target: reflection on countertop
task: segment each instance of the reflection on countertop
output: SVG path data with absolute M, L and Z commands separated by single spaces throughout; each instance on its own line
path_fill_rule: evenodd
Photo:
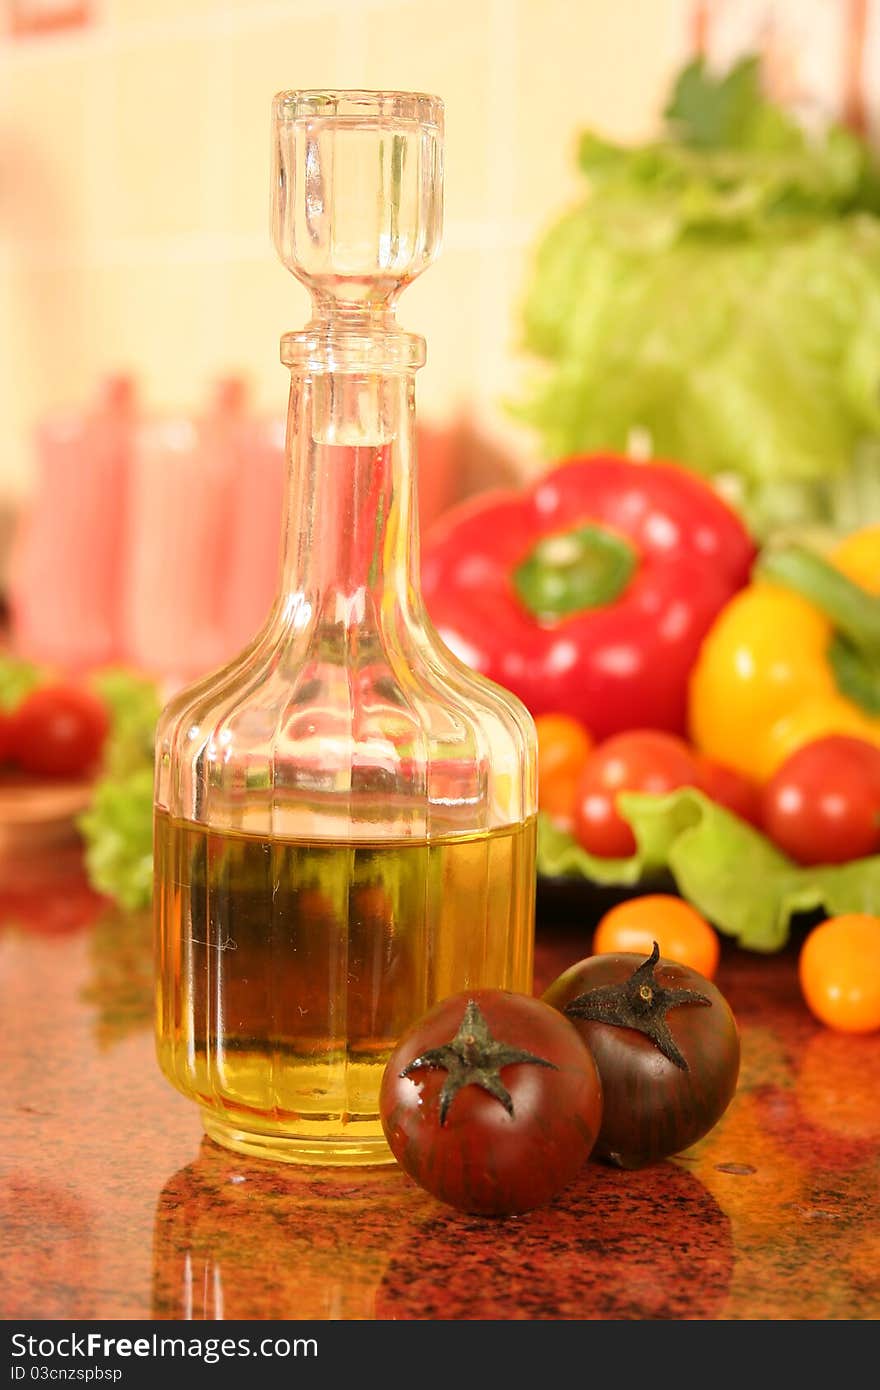
M 730 1222 L 711 1193 L 693 1174 L 671 1163 L 625 1176 L 598 1166 L 588 1168 L 569 1190 L 548 1207 L 505 1222 L 466 1217 L 441 1207 L 393 1168 L 347 1177 L 332 1173 L 292 1175 L 263 1163 L 244 1163 L 205 1140 L 198 1158 L 171 1179 L 158 1199 L 154 1240 L 154 1316 L 158 1318 L 427 1319 L 587 1319 L 717 1317 L 725 1305 L 735 1262 Z
M 800 1002 L 794 949 L 774 958 L 755 957 L 726 946 L 718 980 L 738 1016 L 743 1036 L 743 1066 L 738 1096 L 717 1129 L 679 1159 L 631 1174 L 591 1164 L 563 1195 L 543 1210 L 503 1221 L 468 1218 L 442 1207 L 393 1167 L 351 1172 L 289 1169 L 228 1154 L 201 1137 L 198 1116 L 161 1078 L 152 1055 L 149 917 L 121 915 L 90 893 L 72 859 L 55 856 L 29 875 L 0 869 L 0 991 L 4 1016 L 0 1210 L 7 1235 L 0 1251 L 0 1315 L 7 1318 L 388 1319 L 877 1318 L 880 1312 L 880 1094 L 874 1080 L 880 1058 L 880 1037 L 848 1038 L 819 1029 Z M 537 966 L 539 987 L 586 951 L 589 922 L 540 924 Z

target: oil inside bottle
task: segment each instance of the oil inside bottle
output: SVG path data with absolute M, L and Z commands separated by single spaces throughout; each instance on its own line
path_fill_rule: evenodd
M 376 1163 L 390 1160 L 378 1116 L 378 1091 L 386 1058 L 404 1030 L 438 999 L 459 991 L 487 986 L 531 990 L 534 901 L 534 819 L 490 832 L 426 841 L 307 843 L 215 830 L 157 812 L 155 822 L 158 979 L 157 1032 L 160 1065 L 176 1087 L 201 1105 L 208 1135 L 238 1151 L 302 1163 Z

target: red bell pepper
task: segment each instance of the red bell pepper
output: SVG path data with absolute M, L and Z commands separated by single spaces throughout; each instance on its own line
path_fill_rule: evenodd
M 755 554 L 752 540 L 736 515 L 700 478 L 675 465 L 601 456 L 566 461 L 523 492 L 490 492 L 452 508 L 429 532 L 424 549 L 423 581 L 427 607 L 443 639 L 464 662 L 516 693 L 534 715 L 558 711 L 578 717 L 597 739 L 637 726 L 685 732 L 688 678 L 703 637 L 719 610 L 746 580 Z

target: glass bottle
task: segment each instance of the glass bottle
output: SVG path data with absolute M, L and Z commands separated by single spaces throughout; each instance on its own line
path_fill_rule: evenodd
M 358 1164 L 391 1161 L 378 1118 L 378 1089 L 388 1053 L 404 1030 L 440 997 L 479 986 L 531 990 L 536 799 L 534 725 L 518 700 L 466 668 L 443 646 L 421 606 L 414 486 L 414 373 L 424 360 L 424 341 L 396 325 L 396 296 L 438 252 L 442 212 L 442 102 L 417 93 L 283 92 L 274 102 L 274 231 L 281 259 L 313 294 L 313 317 L 305 328 L 282 338 L 282 358 L 292 375 L 288 422 L 289 476 L 281 589 L 264 629 L 235 661 L 174 697 L 158 729 L 155 832 L 159 1060 L 169 1080 L 201 1106 L 207 1134 L 234 1150 L 296 1162 Z

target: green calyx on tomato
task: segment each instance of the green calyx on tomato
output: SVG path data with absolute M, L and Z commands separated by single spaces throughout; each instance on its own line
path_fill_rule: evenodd
M 871 715 L 880 715 L 880 598 L 867 592 L 818 554 L 800 546 L 789 546 L 763 555 L 759 568 L 760 575 L 793 590 L 818 608 L 834 625 L 835 632 L 828 649 L 827 658 L 840 693 Z
M 440 1094 L 439 1111 L 440 1125 L 444 1125 L 451 1105 L 459 1091 L 467 1085 L 477 1085 L 499 1100 L 509 1115 L 513 1118 L 514 1110 L 513 1101 L 500 1076 L 501 1068 L 512 1064 L 527 1063 L 556 1070 L 555 1064 L 530 1052 L 510 1046 L 492 1037 L 487 1023 L 476 1002 L 470 999 L 455 1036 L 448 1044 L 427 1050 L 408 1064 L 400 1074 L 403 1079 L 424 1068 L 442 1068 L 448 1072 Z
M 659 945 L 655 940 L 651 955 L 625 980 L 618 984 L 595 987 L 579 995 L 564 1007 L 564 1013 L 571 1018 L 631 1028 L 646 1035 L 664 1056 L 681 1070 L 688 1071 L 688 1063 L 675 1041 L 665 1019 L 668 1010 L 684 1005 L 711 1006 L 711 999 L 693 990 L 663 987 L 655 977 L 654 971 L 659 959 Z
M 601 526 L 585 525 L 540 539 L 527 557 L 515 570 L 512 577 L 517 596 L 532 615 L 543 621 L 558 620 L 582 611 L 611 604 L 624 591 L 637 566 L 636 549 L 624 538 Z

